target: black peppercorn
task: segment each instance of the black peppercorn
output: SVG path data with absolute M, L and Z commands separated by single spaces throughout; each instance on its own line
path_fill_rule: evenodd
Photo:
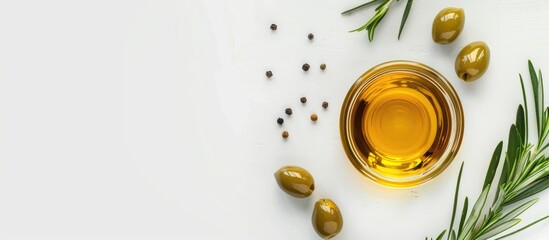
M 326 64 L 322 63 L 320 66 L 321 71 L 322 70 L 325 70 L 326 68 Z
M 292 115 L 293 112 L 291 108 L 287 108 L 286 107 L 285 112 L 287 115 Z
M 272 71 L 266 71 L 266 74 L 267 78 L 271 78 L 273 75 Z
M 305 97 L 301 97 L 300 100 L 301 103 L 306 103 L 307 102 L 307 98 Z
M 324 101 L 322 104 L 322 106 L 325 110 L 327 108 L 329 104 L 327 103 L 329 102 Z
M 274 31 L 277 30 L 277 25 L 275 24 L 271 24 L 270 29 Z
M 308 39 L 311 40 L 315 39 L 314 38 L 314 35 L 311 33 L 308 34 Z
M 282 118 L 278 118 L 277 121 L 278 124 L 281 125 L 284 123 L 284 119 Z
M 310 65 L 306 63 L 304 64 L 303 64 L 302 68 L 304 71 L 308 71 L 310 67 Z

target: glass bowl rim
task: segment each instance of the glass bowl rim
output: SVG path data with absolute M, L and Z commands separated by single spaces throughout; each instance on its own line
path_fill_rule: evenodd
M 415 187 L 430 181 L 441 173 L 448 167 L 455 157 L 461 145 L 464 128 L 464 116 L 461 102 L 451 83 L 441 73 L 426 65 L 415 61 L 403 60 L 395 60 L 376 65 L 365 72 L 358 78 L 348 91 L 343 102 L 340 115 L 340 131 L 342 144 L 348 159 L 357 170 L 372 181 L 387 187 L 400 188 Z M 411 73 L 418 74 L 417 70 L 422 70 L 432 77 L 425 77 L 428 81 L 436 86 L 441 92 L 445 99 L 450 109 L 451 126 L 449 143 L 441 156 L 434 165 L 420 174 L 409 178 L 404 179 L 385 177 L 369 168 L 364 162 L 354 145 L 354 141 L 350 133 L 350 116 L 357 99 L 367 86 L 371 82 L 378 78 L 382 75 L 392 71 L 406 71 Z

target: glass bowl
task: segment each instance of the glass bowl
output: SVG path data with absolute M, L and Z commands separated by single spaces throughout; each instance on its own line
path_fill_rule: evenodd
M 440 73 L 421 63 L 410 61 L 391 61 L 376 66 L 365 72 L 350 88 L 343 103 L 340 118 L 340 131 L 342 143 L 349 160 L 357 170 L 371 180 L 385 186 L 398 188 L 415 186 L 426 182 L 437 176 L 451 163 L 458 151 L 462 141 L 464 122 L 462 106 L 458 96 L 452 86 Z

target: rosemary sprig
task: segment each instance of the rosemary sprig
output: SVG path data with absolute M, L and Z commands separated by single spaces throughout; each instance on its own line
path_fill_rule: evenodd
M 341 13 L 342 14 L 346 14 L 375 3 L 380 3 L 375 10 L 375 14 L 367 23 L 360 27 L 356 29 L 349 31 L 351 32 L 368 31 L 368 37 L 370 42 L 372 42 L 374 38 L 374 34 L 377 26 L 385 16 L 394 2 L 395 0 L 371 0 L 370 1 L 348 10 Z M 403 15 L 400 26 L 398 35 L 398 39 L 400 39 L 401 34 L 407 20 L 410 11 L 412 6 L 413 0 L 408 0 Z
M 521 103 L 518 107 L 515 123 L 511 125 L 509 134 L 508 143 L 500 178 L 494 200 L 491 205 L 487 199 L 494 181 L 494 177 L 500 161 L 503 145 L 503 141 L 498 144 L 493 154 L 485 179 L 482 192 L 468 215 L 468 200 L 466 197 L 459 226 L 456 230 L 453 226 L 463 165 L 459 173 L 455 194 L 453 211 L 450 228 L 442 232 L 436 239 L 441 240 L 447 233 L 447 239 L 458 240 L 484 240 L 492 238 L 510 229 L 522 220 L 517 217 L 537 202 L 538 198 L 530 198 L 549 187 L 549 158 L 544 151 L 549 145 L 547 138 L 549 134 L 549 107 L 544 105 L 544 91 L 541 71 L 536 72 L 530 60 L 528 64 L 534 99 L 534 109 L 536 120 L 537 144 L 528 143 L 528 107 L 523 79 L 519 74 L 522 91 L 524 108 Z M 524 227 L 500 237 L 496 239 L 502 239 L 526 229 L 537 223 L 549 218 L 549 215 L 528 224 Z M 511 204 L 523 201 L 527 200 L 518 206 L 510 206 Z

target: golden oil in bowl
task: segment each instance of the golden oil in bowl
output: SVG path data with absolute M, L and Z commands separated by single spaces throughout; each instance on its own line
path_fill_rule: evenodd
M 404 61 L 393 61 L 376 66 L 361 76 L 348 92 L 342 108 L 340 126 L 343 145 L 350 160 L 359 171 L 376 182 L 390 187 L 408 187 L 420 184 L 433 178 L 445 169 L 453 159 L 459 148 L 463 133 L 463 115 L 460 101 L 453 88 L 443 76 L 428 66 L 416 62 Z

